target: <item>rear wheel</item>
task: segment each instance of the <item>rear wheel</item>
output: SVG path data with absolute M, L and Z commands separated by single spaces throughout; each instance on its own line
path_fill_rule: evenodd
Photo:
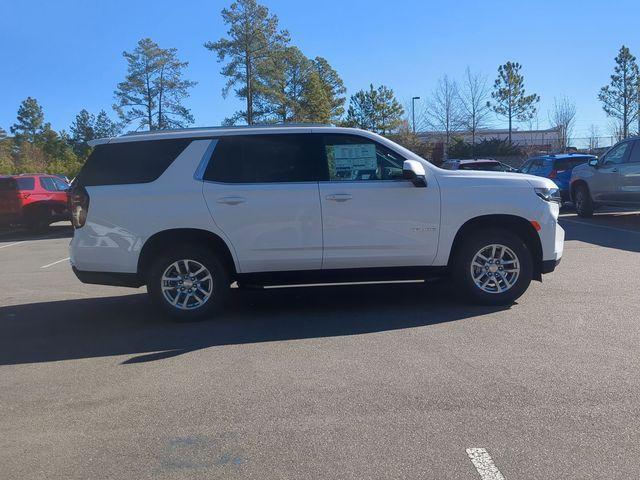
M 593 216 L 594 210 L 595 210 L 593 201 L 591 198 L 589 191 L 587 187 L 583 185 L 578 185 L 575 187 L 574 198 L 574 203 L 577 214 L 581 217 L 586 218 Z
M 36 232 L 42 232 L 46 230 L 51 223 L 51 217 L 50 212 L 48 208 L 43 206 L 35 207 L 29 210 L 26 214 L 26 222 L 27 226 L 31 231 Z
M 153 263 L 149 272 L 147 286 L 149 293 L 157 306 L 176 321 L 191 321 L 202 320 L 209 317 L 222 308 L 228 295 L 230 284 L 230 274 L 218 257 L 208 250 L 198 246 L 182 246 L 165 253 Z
M 472 233 L 463 243 L 457 252 L 453 272 L 458 288 L 464 292 L 469 300 L 475 303 L 487 305 L 510 305 L 526 291 L 532 279 L 533 273 L 533 265 L 532 256 L 527 246 L 521 238 L 505 230 L 499 229 L 488 229 Z

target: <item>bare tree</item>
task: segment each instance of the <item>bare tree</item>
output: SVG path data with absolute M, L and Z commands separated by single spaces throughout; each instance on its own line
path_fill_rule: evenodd
M 574 102 L 565 96 L 558 100 L 559 99 L 554 98 L 554 104 L 552 109 L 548 114 L 549 122 L 553 128 L 557 128 L 560 133 L 560 148 L 567 148 L 575 124 L 576 110 L 576 106 Z
M 611 119 L 608 124 L 608 130 L 610 134 L 614 141 L 614 143 L 623 139 L 626 138 L 625 133 L 624 125 L 622 120 L 618 119 Z
M 427 125 L 434 131 L 441 132 L 444 136 L 446 145 L 449 145 L 454 132 L 460 131 L 463 124 L 460 97 L 457 84 L 454 80 L 450 80 L 446 74 L 445 76 L 439 79 L 436 87 L 427 103 L 425 112 Z
M 491 112 L 488 102 L 490 95 L 490 88 L 487 82 L 487 77 L 478 73 L 473 73 L 467 66 L 460 94 L 461 120 L 463 127 L 471 133 L 472 142 L 472 152 L 474 148 L 477 130 L 488 125 L 489 116 Z
M 599 148 L 599 139 L 600 133 L 598 128 L 596 124 L 591 124 L 589 131 L 589 151 L 592 152 L 596 149 Z

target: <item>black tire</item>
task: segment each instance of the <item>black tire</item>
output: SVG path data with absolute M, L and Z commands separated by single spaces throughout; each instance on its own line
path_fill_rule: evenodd
M 51 218 L 50 213 L 48 208 L 40 206 L 30 209 L 26 214 L 26 220 L 27 228 L 31 231 L 35 233 L 40 233 L 46 231 L 51 223 Z
M 594 203 L 590 195 L 588 188 L 584 185 L 576 185 L 574 193 L 574 205 L 577 213 L 579 217 L 587 218 L 592 217 L 595 209 Z
M 452 271 L 456 287 L 471 303 L 491 306 L 510 305 L 526 291 L 531 282 L 533 275 L 533 265 L 532 254 L 523 240 L 518 236 L 506 230 L 497 228 L 477 230 L 467 236 L 455 253 L 455 257 Z M 519 266 L 519 271 L 518 275 L 507 273 L 505 265 L 501 270 L 494 273 L 488 271 L 485 277 L 481 277 L 481 281 L 489 279 L 486 288 L 497 290 L 493 292 L 487 292 L 477 285 L 472 274 L 472 264 L 477 253 L 491 245 L 501 245 L 508 248 L 506 258 L 510 259 L 511 252 L 516 256 Z M 500 293 L 499 289 L 506 288 L 505 280 L 497 275 L 506 275 L 510 281 L 514 282 L 511 287 Z M 478 273 L 475 275 L 480 275 L 483 270 L 478 267 L 474 267 Z M 490 267 L 500 269 L 499 265 L 494 266 L 494 259 Z
M 221 310 L 228 296 L 230 288 L 230 273 L 218 256 L 213 252 L 198 245 L 182 245 L 166 251 L 157 258 L 150 267 L 147 277 L 147 290 L 156 306 L 175 321 L 180 322 L 200 321 L 211 317 L 217 312 Z M 210 292 L 210 296 L 201 306 L 185 309 L 172 305 L 163 292 L 162 285 L 163 274 L 175 263 L 184 259 L 194 263 L 189 263 L 190 268 L 196 266 L 196 262 L 205 267 L 211 275 L 211 284 L 205 283 L 203 288 Z M 189 292 L 184 292 L 178 301 L 180 305 Z M 181 264 L 181 274 L 185 272 L 183 264 Z M 193 296 L 191 301 L 186 304 L 190 307 L 189 303 L 196 301 Z M 169 295 L 177 292 L 173 288 Z M 194 293 L 197 287 L 193 289 Z

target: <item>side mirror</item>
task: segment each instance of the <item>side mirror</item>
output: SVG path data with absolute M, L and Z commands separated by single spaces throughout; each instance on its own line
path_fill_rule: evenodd
M 592 167 L 597 168 L 599 163 L 598 160 L 599 159 L 592 159 L 587 163 Z
M 426 177 L 426 173 L 424 167 L 420 162 L 413 160 L 406 160 L 403 164 L 403 179 L 411 181 L 416 187 L 427 187 Z

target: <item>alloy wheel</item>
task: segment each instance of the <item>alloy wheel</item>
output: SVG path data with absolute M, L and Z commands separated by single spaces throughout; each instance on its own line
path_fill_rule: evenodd
M 162 293 L 165 300 L 174 307 L 181 310 L 195 310 L 201 307 L 211 298 L 213 291 L 213 278 L 209 270 L 201 263 L 197 261 L 189 259 L 182 259 L 174 262 L 165 269 L 161 279 L 161 283 Z
M 511 289 L 516 283 L 519 277 L 521 268 L 519 259 L 512 249 L 506 246 L 499 244 L 491 244 L 482 248 L 474 255 L 470 269 L 471 276 L 476 287 L 485 292 L 495 294 L 503 293 Z

